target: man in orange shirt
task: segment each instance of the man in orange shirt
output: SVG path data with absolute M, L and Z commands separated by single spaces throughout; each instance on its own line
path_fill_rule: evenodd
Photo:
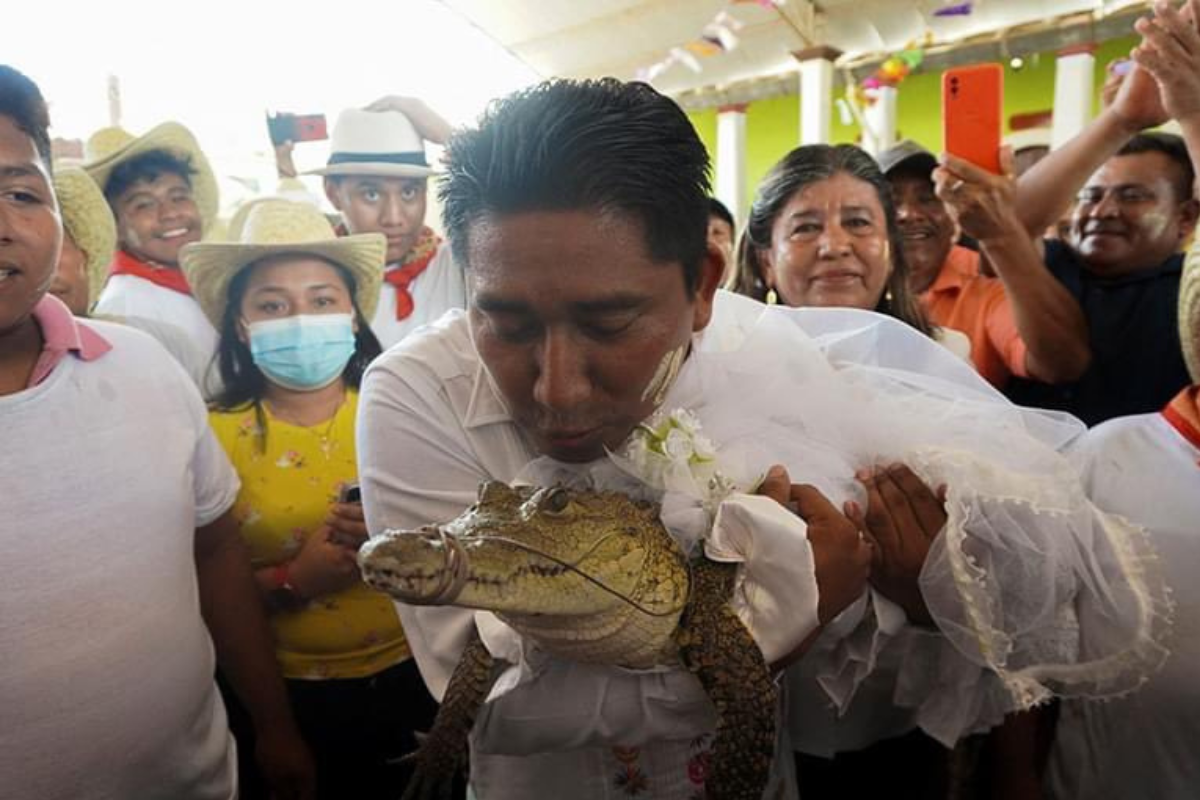
M 979 373 L 999 388 L 1013 375 L 1054 383 L 1072 380 L 1084 371 L 1090 358 L 1082 312 L 1066 290 L 1050 277 L 1012 207 L 1011 155 L 1005 156 L 1006 175 L 994 176 L 948 155 L 943 167 L 930 152 L 907 140 L 879 155 L 879 162 L 891 186 L 913 291 L 918 293 L 930 319 L 940 326 L 964 332 L 971 341 L 971 358 Z M 979 242 L 979 251 L 955 243 L 959 229 Z M 986 257 L 999 276 L 998 280 L 980 275 L 980 259 Z

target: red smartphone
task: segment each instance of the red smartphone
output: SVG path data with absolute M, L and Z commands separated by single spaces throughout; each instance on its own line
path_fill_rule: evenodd
M 988 63 L 951 68 L 942 74 L 942 105 L 943 139 L 945 151 L 995 174 L 1001 174 L 1000 158 L 1003 92 L 1003 71 L 1000 64 Z
M 299 142 L 322 140 L 328 139 L 326 117 L 322 114 L 308 114 L 304 115 L 285 113 L 268 114 L 267 119 L 269 133 L 273 144 L 278 145 L 286 141 Z

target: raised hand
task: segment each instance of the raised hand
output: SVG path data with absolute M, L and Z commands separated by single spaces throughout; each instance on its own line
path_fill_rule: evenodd
M 1134 65 L 1120 83 L 1109 107 L 1131 134 L 1144 129 L 1161 125 L 1169 119 L 1170 115 L 1163 103 L 1158 84 L 1152 74 L 1134 60 Z
M 418 98 L 405 96 L 389 95 L 380 98 L 366 106 L 364 110 L 373 112 L 398 111 L 406 115 L 423 139 L 439 144 L 445 144 L 451 135 L 451 126 L 445 119 Z
M 1001 165 L 1003 174 L 995 175 L 951 154 L 944 155 L 941 164 L 933 173 L 936 194 L 946 205 L 951 215 L 966 234 L 982 242 L 1014 235 L 1023 235 L 1023 228 L 1015 212 L 1014 200 L 1016 189 L 1014 174 L 1012 149 L 1006 146 L 1001 149 Z
M 1135 26 L 1143 41 L 1132 51 L 1132 57 L 1138 67 L 1154 78 L 1165 111 L 1174 119 L 1181 120 L 1200 114 L 1200 32 L 1197 21 L 1200 17 L 1200 0 L 1189 0 L 1177 11 L 1170 3 L 1160 2 L 1155 4 L 1153 17 L 1139 19 Z

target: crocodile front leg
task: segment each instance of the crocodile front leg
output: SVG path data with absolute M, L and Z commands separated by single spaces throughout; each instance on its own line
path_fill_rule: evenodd
M 707 800 L 761 800 L 768 780 L 774 752 L 777 688 L 757 644 L 730 606 L 738 564 L 702 560 L 693 565 L 691 595 L 678 635 L 681 658 L 686 668 L 695 673 L 716 708 L 718 721 L 706 786 Z
M 495 661 L 475 631 L 466 646 L 449 682 L 431 730 L 417 752 L 412 757 L 416 764 L 415 771 L 401 800 L 451 800 L 456 772 L 466 764 L 468 738 L 476 716 L 496 678 Z

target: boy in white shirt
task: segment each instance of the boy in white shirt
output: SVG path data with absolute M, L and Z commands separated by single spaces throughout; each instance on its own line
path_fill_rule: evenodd
M 0 418 L 0 449 L 10 456 L 0 460 L 0 537 L 6 554 L 0 568 L 0 650 L 6 657 L 0 676 L 0 785 L 13 800 L 168 798 L 228 800 L 237 796 L 233 744 L 212 675 L 218 659 L 249 707 L 266 741 L 257 752 L 280 797 L 312 798 L 312 763 L 290 715 L 258 598 L 230 509 L 238 490 L 237 479 L 206 423 L 205 407 L 188 378 L 159 345 L 140 332 L 107 323 L 76 321 L 63 303 L 49 294 L 64 234 L 50 175 L 51 163 L 46 106 L 36 86 L 17 71 L 0 65 Z
M 179 267 L 179 254 L 184 245 L 201 240 L 215 221 L 218 209 L 218 190 L 214 173 L 193 135 L 180 123 L 166 122 L 83 165 L 107 198 L 116 222 L 118 248 L 93 311 L 97 316 L 146 320 L 177 328 L 192 349 L 186 364 L 211 365 L 216 349 L 218 334 L 199 308 Z M 209 371 L 214 377 L 205 381 L 206 395 L 216 392 L 215 368 Z
M 418 99 L 400 97 L 384 97 L 364 109 L 349 109 L 341 113 L 332 131 L 331 150 L 327 165 L 310 173 L 324 176 L 324 188 L 327 199 L 341 213 L 343 224 L 338 229 L 346 234 L 382 233 L 388 240 L 387 262 L 378 305 L 370 325 L 385 350 L 421 326 L 434 321 L 449 309 L 466 307 L 464 272 L 455 262 L 448 247 L 425 222 L 428 178 L 435 174 L 424 153 L 425 140 L 443 144 L 450 133 L 449 124 Z

